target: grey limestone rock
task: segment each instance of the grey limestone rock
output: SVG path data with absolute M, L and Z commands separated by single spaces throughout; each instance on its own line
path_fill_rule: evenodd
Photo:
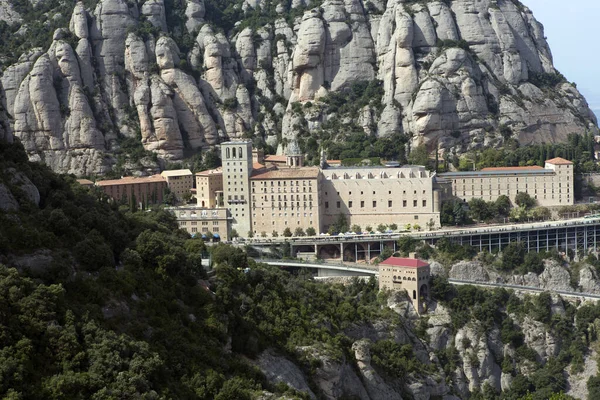
M 312 400 L 317 398 L 310 388 L 301 370 L 293 363 L 282 356 L 277 354 L 272 350 L 268 349 L 261 353 L 257 360 L 257 364 L 270 382 L 282 382 L 287 384 L 297 390 L 308 394 Z
M 400 0 L 372 0 L 364 3 L 358 0 L 328 0 L 312 9 L 306 0 L 292 0 L 290 9 L 303 10 L 293 20 L 285 18 L 287 7 L 280 3 L 275 20 L 225 29 L 216 25 L 202 0 L 186 0 L 182 5 L 186 21 L 179 26 L 168 26 L 164 0 L 151 0 L 141 3 L 122 0 L 99 0 L 94 9 L 86 9 L 83 2 L 75 2 L 68 26 L 76 41 L 63 29 L 56 31 L 51 48 L 26 51 L 14 65 L 5 67 L 0 76 L 0 139 L 21 138 L 31 159 L 44 161 L 61 172 L 102 174 L 112 165 L 119 136 L 132 137 L 140 130 L 144 147 L 169 160 L 181 160 L 185 146 L 192 150 L 216 145 L 221 140 L 257 135 L 282 153 L 282 143 L 299 135 L 314 135 L 329 121 L 353 122 L 368 135 L 383 136 L 400 132 L 411 136 L 411 147 L 422 144 L 456 153 L 503 144 L 505 139 L 498 133 L 501 125 L 508 126 L 522 145 L 563 141 L 573 132 L 599 133 L 596 120 L 585 99 L 571 83 L 563 82 L 551 87 L 535 87 L 533 77 L 557 74 L 542 26 L 527 7 L 512 1 L 474 0 L 411 2 Z M 330 93 L 347 90 L 357 82 L 380 80 L 383 91 L 379 107 L 365 106 L 355 115 L 334 115 L 323 102 Z M 144 19 L 162 31 L 156 35 L 138 33 L 144 37 L 129 38 Z M 178 38 L 182 30 L 196 38 L 185 55 L 171 37 Z M 239 5 L 246 11 L 266 6 L 262 0 L 248 0 Z M 18 23 L 19 18 L 8 10 L 3 1 L 0 18 Z M 294 113 L 292 105 L 297 102 L 317 105 L 302 113 Z M 554 278 L 544 276 L 538 285 L 554 285 Z M 344 132 L 334 132 L 337 141 Z M 28 31 L 23 23 L 18 32 Z

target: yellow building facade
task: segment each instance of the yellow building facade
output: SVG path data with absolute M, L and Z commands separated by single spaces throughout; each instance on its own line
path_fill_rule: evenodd
M 349 226 L 358 225 L 363 229 L 367 226 L 375 227 L 380 224 L 388 225 L 394 223 L 400 226 L 407 224 L 419 224 L 424 230 L 427 226 L 432 227 L 440 227 L 440 203 L 443 196 L 443 190 L 435 183 L 435 173 L 428 171 L 422 166 L 408 166 L 399 168 L 332 168 L 323 170 L 322 195 L 322 223 L 325 231 L 334 223 L 341 213 L 345 216 Z
M 504 195 L 508 196 L 513 204 L 518 193 L 525 192 L 537 201 L 537 205 L 548 207 L 570 205 L 574 204 L 574 170 L 572 162 L 561 158 L 546 160 L 544 168 L 538 166 L 518 167 L 485 168 L 480 171 L 454 172 L 439 174 L 442 178 L 451 181 L 452 195 L 465 201 L 475 198 L 480 198 L 487 201 L 495 201 L 499 196 Z
M 398 290 L 405 290 L 412 302 L 415 309 L 421 314 L 424 310 L 424 305 L 429 296 L 430 265 L 423 261 L 412 258 L 408 258 L 390 257 L 379 264 L 379 289 Z
M 178 222 L 180 228 L 185 230 L 192 235 L 210 237 L 224 241 L 228 241 L 230 234 L 229 227 L 230 217 L 227 208 L 214 208 L 210 209 L 198 207 L 174 207 L 169 209 L 175 216 Z
M 197 206 L 202 207 L 212 208 L 219 207 L 223 207 L 223 176 L 221 167 L 216 169 L 196 173 L 196 192 Z
M 175 196 L 178 202 L 182 202 L 185 197 L 190 194 L 194 184 L 194 176 L 192 172 L 188 169 L 181 169 L 179 170 L 167 170 L 162 172 L 161 176 L 165 179 L 170 190 Z
M 320 211 L 319 184 L 321 176 L 320 169 L 315 167 L 306 167 L 302 168 L 275 168 L 257 171 L 251 178 L 252 228 L 254 235 L 260 235 L 264 233 L 270 237 L 274 231 L 281 236 L 287 227 L 293 232 L 298 228 L 306 229 L 312 227 L 317 234 L 320 230 Z

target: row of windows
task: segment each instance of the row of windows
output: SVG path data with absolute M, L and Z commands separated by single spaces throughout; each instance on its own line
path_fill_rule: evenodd
M 302 216 L 300 212 L 296 213 L 292 212 L 290 215 L 292 217 L 296 216 L 298 217 Z M 278 215 L 280 217 L 287 217 L 288 215 L 287 211 L 282 214 L 281 211 Z M 314 216 L 312 212 L 308 213 L 304 212 L 303 215 L 305 217 L 309 216 L 310 217 Z M 278 213 L 271 213 L 271 217 L 276 217 Z M 252 215 L 255 219 L 257 214 L 256 213 Z M 263 217 L 266 215 L 263 213 L 261 213 L 261 216 Z
M 372 191 L 372 194 L 375 195 L 378 193 L 376 191 Z M 407 190 L 403 190 L 403 194 L 407 194 Z M 422 190 L 422 194 L 426 194 L 426 190 Z M 349 196 L 352 195 L 352 191 L 349 191 L 348 194 Z M 364 191 L 360 191 L 360 195 L 364 195 Z M 388 195 L 392 195 L 392 191 L 388 191 Z M 340 192 L 336 192 L 337 196 L 341 195 L 340 194 Z M 417 194 L 417 190 L 412 191 L 415 192 L 412 194 Z M 325 196 L 328 196 L 328 192 L 325 192 Z
M 284 225 L 287 226 L 288 224 L 288 220 L 284 220 Z M 313 225 L 313 221 L 311 219 L 309 222 L 309 225 Z M 274 226 L 276 225 L 276 221 L 272 221 L 272 226 Z M 301 222 L 299 221 L 297 221 L 297 225 L 301 225 Z M 261 226 L 264 226 L 265 224 L 265 222 L 263 222 L 262 221 Z M 254 220 L 254 226 L 258 225 L 257 224 L 256 220 L 255 222 Z M 256 232 L 257 231 L 253 232 L 256 233 Z
M 545 181 L 550 181 L 554 180 L 554 176 L 543 176 L 545 177 L 540 177 L 542 181 L 547 180 Z M 494 178 L 479 178 L 479 182 L 482 183 L 485 181 L 490 181 Z M 538 182 L 538 177 L 533 176 L 535 177 L 529 177 L 529 178 L 533 179 L 533 182 Z M 506 180 L 507 178 L 499 178 L 501 177 L 497 178 L 497 182 L 501 182 L 501 180 Z M 523 177 L 521 181 L 521 182 L 525 181 L 526 182 L 528 181 L 528 177 L 524 177 Z M 476 179 L 471 177 L 470 182 L 471 183 L 475 183 Z M 462 179 L 462 183 L 465 183 L 469 181 L 469 179 Z M 519 182 L 519 178 L 517 176 L 514 181 Z M 569 180 L 569 176 L 567 176 L 565 180 Z M 513 179 L 512 177 L 507 179 Z
M 227 147 L 226 150 L 226 158 L 243 158 L 243 149 L 242 147 L 238 147 L 237 149 L 234 147 L 231 148 Z
M 299 187 L 293 188 L 295 187 L 291 187 L 289 192 L 294 192 L 298 193 L 300 192 L 300 188 Z M 277 188 L 277 193 L 287 193 L 287 191 L 285 187 L 284 186 L 283 191 L 281 187 Z M 271 193 L 275 193 L 275 188 L 273 187 L 272 186 L 270 191 Z M 267 188 L 262 188 L 262 193 L 267 193 Z M 303 192 L 307 192 L 307 187 L 303 187 L 302 193 Z M 312 188 L 308 186 L 308 192 L 312 192 Z M 252 193 L 255 193 L 255 189 L 253 186 L 252 191 Z
M 387 204 L 388 208 L 392 208 L 393 206 L 393 202 L 392 200 L 388 200 Z M 407 207 L 408 205 L 408 201 L 406 200 L 402 200 L 402 207 Z M 412 205 L 413 203 L 413 207 L 418 207 L 418 200 L 413 200 Z M 348 204 L 348 208 L 353 208 L 353 201 L 348 201 L 347 206 Z M 336 208 L 341 208 L 341 201 L 336 201 Z M 422 207 L 426 207 L 427 205 L 427 200 L 422 200 Z M 365 201 L 360 201 L 360 208 L 364 208 L 365 206 Z M 377 201 L 373 200 L 375 201 L 372 201 L 372 207 L 375 208 L 377 207 Z M 329 203 L 327 200 L 325 203 L 325 208 L 329 208 Z
M 300 195 L 296 195 L 294 199 L 294 195 L 290 195 L 290 200 L 301 200 Z M 268 201 L 268 196 L 264 196 L 264 199 L 262 196 L 258 198 L 261 200 Z M 282 196 L 278 194 L 277 200 L 280 201 L 282 200 Z M 312 201 L 312 194 L 309 194 L 308 196 L 308 200 Z M 271 194 L 271 201 L 275 201 L 275 196 Z M 287 195 L 283 195 L 283 200 L 287 202 Z M 305 195 L 304 194 L 302 199 L 306 201 L 307 200 L 307 196 Z M 256 198 L 255 195 L 254 197 L 253 195 L 253 202 Z
M 298 180 L 294 181 L 289 181 L 289 186 L 294 186 L 294 182 L 295 182 L 295 186 L 300 186 L 300 182 L 302 182 L 302 186 L 312 186 L 312 181 L 310 180 L 303 180 L 301 181 Z M 288 186 L 287 181 L 277 181 L 277 186 Z M 260 181 L 258 185 L 267 186 L 267 181 Z M 274 182 L 272 179 L 270 182 L 270 186 L 275 186 Z M 251 186 L 255 186 L 256 182 L 254 181 L 253 181 Z
M 219 229 L 218 227 L 214 227 L 212 230 L 213 233 L 219 233 Z M 201 232 L 205 232 L 203 233 L 209 232 L 208 228 L 203 228 L 202 227 Z M 194 233 L 198 232 L 198 229 L 196 228 L 191 228 L 191 232 Z
M 277 208 L 281 211 L 282 207 L 287 210 L 288 204 L 287 202 L 276 202 L 278 203 L 272 202 L 270 208 Z M 292 210 L 295 207 L 298 209 L 301 207 L 300 202 L 296 202 L 296 205 L 294 206 L 294 202 L 290 202 L 290 206 Z M 303 202 L 302 206 L 304 209 L 313 207 L 313 203 L 309 202 L 307 206 L 307 202 Z M 258 208 L 256 203 L 253 203 L 252 206 L 254 209 Z M 260 203 L 260 208 L 261 208 L 265 207 L 265 203 Z

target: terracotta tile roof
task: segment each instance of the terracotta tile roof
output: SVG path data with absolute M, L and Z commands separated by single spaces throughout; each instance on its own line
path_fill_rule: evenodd
M 84 186 L 88 185 L 92 185 L 94 184 L 91 180 L 85 179 L 77 179 L 76 181 L 80 184 Z
M 287 157 L 284 155 L 269 155 L 265 157 L 265 161 L 268 162 L 281 163 L 281 162 L 285 163 L 287 161 Z
M 481 169 L 481 171 L 519 171 L 534 170 L 538 170 L 543 169 L 543 167 L 537 166 L 521 166 L 517 167 L 490 167 Z
M 548 160 L 546 160 L 546 164 L 547 163 L 555 165 L 571 165 L 574 163 L 570 161 L 560 157 L 555 157 L 555 158 Z
M 185 176 L 192 175 L 192 172 L 188 169 L 180 169 L 178 170 L 166 170 L 162 172 L 161 171 L 161 175 L 165 177 L 178 176 Z
M 164 178 L 160 175 L 152 175 L 154 176 L 142 177 L 125 177 L 120 179 L 110 180 L 97 181 L 96 184 L 98 186 L 110 186 L 114 185 L 137 184 L 158 182 L 166 182 Z
M 222 174 L 222 167 L 219 167 L 211 170 L 207 170 L 196 173 L 196 175 L 205 176 L 213 175 L 218 174 Z
M 265 165 L 258 163 L 253 163 L 253 169 L 256 170 L 262 169 L 265 168 Z
M 254 180 L 277 179 L 316 179 L 320 172 L 319 168 L 313 167 L 304 167 L 300 168 L 280 168 L 267 170 L 257 171 L 252 175 L 251 179 Z
M 421 260 L 410 258 L 390 257 L 378 265 L 388 265 L 406 267 L 410 267 L 415 268 L 422 267 L 430 265 L 429 264 Z

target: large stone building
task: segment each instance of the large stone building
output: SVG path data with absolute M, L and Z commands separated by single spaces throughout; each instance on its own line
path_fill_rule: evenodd
M 501 195 L 507 195 L 514 204 L 516 195 L 520 192 L 528 193 L 541 206 L 561 206 L 574 204 L 574 170 L 572 162 L 561 158 L 546 160 L 544 168 L 538 166 L 516 167 L 485 168 L 479 171 L 453 172 L 438 174 L 442 178 L 451 181 L 452 195 L 465 201 L 475 198 L 480 198 L 487 201 L 494 201 Z
M 425 301 L 429 296 L 430 266 L 426 262 L 412 258 L 406 258 L 390 257 L 379 264 L 379 289 L 398 290 L 405 290 L 412 301 L 414 308 L 420 313 L 424 311 L 424 307 Z
M 250 197 L 250 179 L 253 169 L 252 141 L 233 141 L 229 142 L 221 143 L 221 152 L 223 184 L 223 192 L 225 205 L 230 211 L 232 219 L 232 229 L 235 229 L 239 235 L 245 237 L 252 229 L 251 220 Z
M 370 167 L 354 168 L 334 168 L 322 170 L 323 180 L 321 186 L 322 196 L 322 223 L 325 230 L 338 218 L 339 214 L 343 214 L 350 226 L 355 224 L 364 229 L 368 224 L 374 228 L 380 224 L 417 224 L 423 227 L 440 227 L 440 205 L 443 194 L 444 188 L 436 183 L 435 173 L 428 171 L 422 166 L 405 166 L 400 168 Z
M 274 231 L 281 235 L 287 227 L 293 232 L 298 228 L 306 229 L 312 227 L 316 232 L 320 232 L 320 209 L 319 186 L 321 175 L 320 169 L 316 167 L 306 167 L 302 168 L 277 168 L 257 171 L 250 179 L 251 185 L 252 230 L 255 235 L 265 233 L 270 236 Z
M 166 181 L 170 191 L 174 194 L 178 202 L 182 202 L 186 196 L 190 194 L 193 187 L 194 181 L 194 174 L 188 169 L 181 169 L 179 170 L 166 170 L 161 173 L 161 175 Z
M 100 188 L 105 194 L 117 201 L 125 201 L 129 202 L 134 201 L 139 205 L 156 204 L 162 203 L 164 194 L 167 188 L 167 182 L 160 174 L 146 177 L 125 177 L 120 179 L 97 181 L 96 186 Z
M 197 205 L 201 207 L 206 207 L 210 208 L 221 207 L 224 205 L 223 194 L 223 175 L 222 168 L 220 167 L 215 169 L 203 171 L 196 174 L 196 193 Z
M 228 209 L 224 208 L 215 208 L 209 209 L 197 207 L 175 207 L 170 209 L 175 214 L 180 228 L 184 229 L 192 235 L 199 235 L 206 239 L 212 236 L 214 239 L 228 241 L 230 236 L 229 225 L 230 218 Z

